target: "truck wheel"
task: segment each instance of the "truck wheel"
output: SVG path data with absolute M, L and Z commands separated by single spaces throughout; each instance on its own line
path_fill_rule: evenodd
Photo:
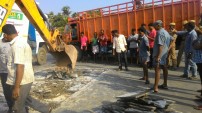
M 78 52 L 77 61 L 80 61 L 82 57 L 82 52 L 79 46 L 75 45 L 74 46 L 77 50 Z
M 37 61 L 39 65 L 42 65 L 46 63 L 47 59 L 47 52 L 45 48 L 44 47 L 40 47 L 38 51 L 37 57 Z

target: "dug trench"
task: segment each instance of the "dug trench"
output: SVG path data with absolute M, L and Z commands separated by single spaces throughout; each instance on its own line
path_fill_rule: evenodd
M 93 70 L 89 68 L 75 69 L 75 71 L 70 73 L 66 71 L 59 70 L 54 67 L 43 70 L 39 70 L 38 72 L 35 72 L 35 81 L 32 86 L 31 92 L 31 96 L 40 101 L 47 104 L 53 108 L 54 109 L 55 109 L 60 106 L 61 103 L 66 100 L 85 86 L 89 83 L 95 80 L 101 73 L 105 71 L 106 70 L 102 70 L 98 69 L 99 70 L 93 69 Z M 0 90 L 1 94 L 0 95 L 0 113 L 5 113 L 8 108 L 1 88 Z M 34 110 L 30 108 L 31 113 L 36 111 L 34 111 Z

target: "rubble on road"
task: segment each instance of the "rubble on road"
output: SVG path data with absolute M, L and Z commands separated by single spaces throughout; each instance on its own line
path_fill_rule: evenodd
M 48 69 L 46 70 L 45 70 L 35 73 L 36 82 L 33 85 L 31 91 L 31 95 L 36 98 L 48 104 L 53 108 L 57 108 L 60 104 L 60 103 L 64 101 L 69 97 L 76 92 L 78 92 L 80 89 L 93 80 L 105 71 L 106 70 L 102 70 L 82 69 L 78 69 L 74 71 L 76 72 L 71 72 L 64 70 L 58 69 L 54 70 L 52 69 Z
M 97 112 L 98 113 L 180 113 L 178 112 L 173 110 L 171 111 L 167 110 L 167 109 L 170 105 L 175 103 L 175 101 L 165 99 L 153 94 L 149 94 L 149 90 L 142 90 L 138 91 L 130 93 L 116 97 L 119 99 L 114 103 L 113 103 L 106 105 L 103 106 L 101 111 Z

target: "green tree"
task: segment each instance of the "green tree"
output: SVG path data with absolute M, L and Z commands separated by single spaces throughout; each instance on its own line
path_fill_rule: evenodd
M 56 28 L 61 32 L 65 31 L 64 30 L 64 28 L 68 21 L 67 19 L 70 15 L 71 14 L 70 7 L 68 6 L 64 6 L 61 10 L 61 12 L 57 14 L 54 14 L 52 11 L 47 14 L 48 16 L 49 21 L 51 25 L 53 28 Z
M 71 13 L 70 8 L 69 6 L 64 6 L 62 9 L 62 14 L 68 17 Z
M 70 16 L 74 18 L 78 16 L 78 13 L 75 12 Z
M 47 14 L 49 22 L 51 25 L 53 23 L 53 19 L 55 15 L 54 14 L 52 11 L 51 12 Z
M 53 27 L 55 27 L 59 29 L 61 33 L 62 32 L 64 31 L 64 28 L 67 23 L 67 18 L 62 17 L 65 16 L 60 13 L 59 13 L 53 17 L 52 26 Z

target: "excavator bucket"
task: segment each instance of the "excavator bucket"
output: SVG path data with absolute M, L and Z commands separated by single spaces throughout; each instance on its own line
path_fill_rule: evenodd
M 62 68 L 66 68 L 66 67 L 71 70 L 75 69 L 75 66 L 77 61 L 77 57 L 78 53 L 76 48 L 72 45 L 68 45 L 64 44 L 64 51 L 58 52 L 54 52 L 53 55 L 55 56 L 56 60 L 56 64 L 57 66 Z

